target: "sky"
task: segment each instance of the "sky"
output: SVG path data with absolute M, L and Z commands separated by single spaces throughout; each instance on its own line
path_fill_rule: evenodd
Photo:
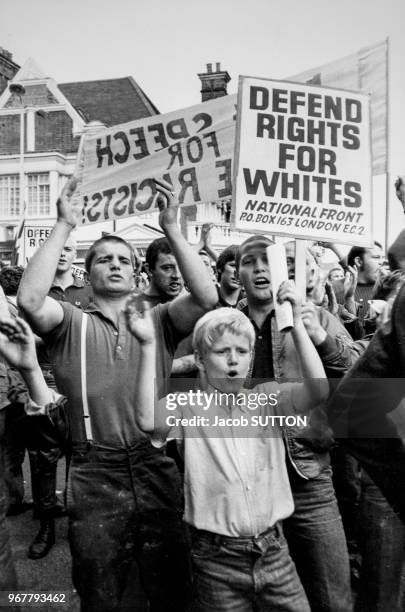
M 60 83 L 75 81 L 133 76 L 160 111 L 166 112 L 199 103 L 201 99 L 198 73 L 206 72 L 206 64 L 220 62 L 221 68 L 228 71 L 232 79 L 228 86 L 228 94 L 237 92 L 238 74 L 270 78 L 283 78 L 339 58 L 386 38 L 390 37 L 390 162 L 391 184 L 398 174 L 405 175 L 405 74 L 405 2 L 401 0 L 89 0 L 12 0 L 0 0 L 0 45 L 13 53 L 13 59 L 20 65 L 32 56 L 45 73 Z M 390 199 L 393 206 L 392 223 L 400 213 L 395 204 L 394 191 L 391 187 Z

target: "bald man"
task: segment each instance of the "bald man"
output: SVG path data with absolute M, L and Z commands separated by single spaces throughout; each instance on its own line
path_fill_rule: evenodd
M 73 274 L 72 265 L 76 258 L 77 254 L 77 245 L 75 239 L 70 236 L 66 241 L 59 259 L 54 279 L 48 295 L 59 301 L 67 301 L 76 306 L 82 308 L 86 307 L 91 298 L 92 292 L 90 286 L 86 285 L 84 281 Z

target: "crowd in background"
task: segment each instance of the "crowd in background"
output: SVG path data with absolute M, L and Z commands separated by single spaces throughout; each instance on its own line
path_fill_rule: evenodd
M 401 305 L 405 275 L 405 238 L 402 231 L 386 255 L 378 241 L 370 248 L 352 246 L 345 256 L 338 244 L 309 243 L 306 253 L 306 300 L 299 304 L 292 284 L 273 297 L 266 248 L 273 242 L 269 237 L 256 235 L 217 254 L 212 248 L 209 224 L 202 228 L 199 245 L 191 248 L 177 227 L 175 203 L 168 184 L 157 182 L 163 236 L 148 245 L 145 261 L 119 236 L 107 235 L 93 243 L 86 256 L 84 281 L 73 275 L 72 266 L 77 257 L 73 231 L 78 215 L 70 203 L 75 184 L 69 183 L 58 201 L 58 219 L 51 235 L 25 268 L 5 265 L 0 272 L 0 355 L 0 431 L 3 468 L 0 489 L 0 590 L 18 590 L 5 518 L 32 509 L 40 527 L 34 540 L 26 545 L 30 560 L 45 558 L 55 542 L 55 519 L 68 513 L 74 585 L 80 596 L 83 610 L 119 610 L 130 561 L 137 560 L 142 584 L 152 610 L 259 610 L 368 611 L 403 610 L 405 605 L 405 533 L 402 500 L 396 500 L 394 477 L 386 451 L 378 466 L 367 468 L 368 448 L 335 435 L 325 406 L 311 408 L 311 432 L 306 438 L 293 429 L 282 433 L 283 481 L 272 481 L 275 493 L 267 500 L 275 514 L 267 528 L 254 533 L 241 526 L 252 509 L 247 494 L 246 507 L 238 511 L 222 499 L 222 514 L 203 521 L 195 490 L 189 503 L 187 458 L 174 441 L 155 446 L 133 407 L 143 405 L 142 387 L 146 380 L 153 397 L 153 384 L 148 375 L 148 338 L 139 321 L 151 318 L 156 342 L 153 376 L 158 382 L 169 378 L 175 392 L 207 376 L 207 366 L 192 330 L 203 321 L 206 327 L 217 322 L 215 342 L 239 324 L 250 344 L 248 368 L 239 370 L 240 357 L 229 356 L 230 377 L 238 375 L 248 390 L 263 380 L 287 381 L 306 377 L 306 354 L 315 368 L 318 359 L 332 389 L 361 363 L 363 378 L 405 376 L 401 369 L 391 373 L 385 360 L 376 367 L 371 352 L 379 341 L 394 354 L 402 340 L 391 318 Z M 298 330 L 303 323 L 304 338 L 278 332 L 274 314 L 274 299 L 291 301 Z M 36 366 L 22 366 L 9 346 L 28 346 L 32 339 L 20 317 L 28 321 L 33 331 L 38 363 L 50 397 L 38 381 Z M 245 568 L 234 550 L 222 561 L 219 551 L 236 543 L 250 549 L 251 571 Z M 67 466 L 65 499 L 56 497 L 56 465 L 64 454 Z M 399 408 L 392 423 L 397 461 L 403 461 L 401 436 L 405 431 Z M 265 557 L 285 535 L 292 565 Z M 285 242 L 289 279 L 295 275 L 295 242 Z M 23 463 L 28 450 L 32 491 L 24 491 Z M 405 207 L 402 180 L 396 182 L 397 196 Z M 207 471 L 217 469 L 199 450 Z M 384 417 L 401 402 L 387 406 L 380 404 Z M 338 387 L 334 408 L 343 406 Z M 219 454 L 224 472 L 229 458 Z M 203 319 L 218 309 L 212 323 Z M 43 407 L 33 397 L 49 399 Z M 197 480 L 190 488 L 209 486 Z M 185 524 L 183 489 L 186 496 Z M 311 347 L 301 347 L 309 338 Z M 378 458 L 378 446 L 372 452 Z

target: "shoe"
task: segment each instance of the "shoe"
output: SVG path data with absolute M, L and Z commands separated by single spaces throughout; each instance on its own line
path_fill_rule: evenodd
M 64 505 L 58 502 L 52 509 L 48 509 L 46 512 L 47 516 L 51 516 L 53 518 L 58 518 L 67 516 L 67 511 Z M 37 509 L 33 509 L 33 519 L 37 520 L 41 520 L 41 511 Z
M 29 547 L 27 555 L 29 559 L 39 559 L 45 557 L 55 543 L 55 528 L 54 519 L 40 521 L 40 528 L 38 533 Z
M 14 516 L 19 515 L 33 508 L 33 502 L 20 502 L 22 503 L 15 504 L 11 504 L 8 509 L 7 512 L 7 516 Z

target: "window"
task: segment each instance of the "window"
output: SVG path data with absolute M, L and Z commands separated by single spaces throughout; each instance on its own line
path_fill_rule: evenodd
M 50 196 L 49 173 L 36 173 L 27 175 L 28 199 L 28 216 L 41 216 L 50 214 Z
M 0 218 L 14 217 L 18 217 L 20 213 L 19 200 L 20 196 L 19 181 L 19 175 L 4 175 L 0 177 Z

